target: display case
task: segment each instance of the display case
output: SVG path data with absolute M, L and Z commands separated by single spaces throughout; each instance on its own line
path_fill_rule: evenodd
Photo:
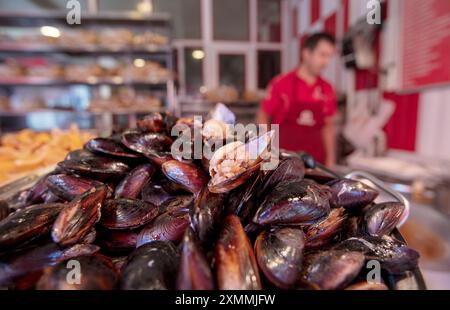
M 171 29 L 170 17 L 166 14 L 141 15 L 129 13 L 82 13 L 81 24 L 69 25 L 66 20 L 66 11 L 41 14 L 31 14 L 20 12 L 8 12 L 0 13 L 0 129 L 2 133 L 27 128 L 42 131 L 57 127 L 66 128 L 72 123 L 76 123 L 83 129 L 97 128 L 101 131 L 110 131 L 116 128 L 133 126 L 137 116 L 154 111 L 169 110 L 176 111 L 172 50 L 170 45 Z

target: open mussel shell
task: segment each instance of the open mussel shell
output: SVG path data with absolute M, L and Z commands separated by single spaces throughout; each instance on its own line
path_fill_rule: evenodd
M 88 158 L 68 160 L 63 161 L 58 163 L 58 166 L 65 171 L 69 173 L 87 177 L 102 181 L 110 179 L 119 179 L 123 177 L 130 169 L 128 165 L 120 161 L 114 159 L 103 157 L 88 157 Z
M 88 256 L 76 257 L 72 260 L 61 262 L 54 266 L 46 268 L 43 275 L 39 280 L 36 287 L 39 290 L 112 290 L 116 288 L 118 281 L 118 275 L 112 262 L 106 257 L 98 255 Z M 72 271 L 79 267 L 79 273 L 77 274 Z
M 122 199 L 116 199 L 106 200 L 103 204 L 102 211 L 102 215 L 100 223 L 103 227 L 110 229 L 131 229 L 139 227 L 153 220 L 159 214 L 159 209 L 155 205 L 140 200 L 120 198 Z
M 65 205 L 57 203 L 53 204 L 46 204 L 30 206 L 19 210 L 0 221 L 0 249 L 6 249 L 18 246 L 24 243 L 49 232 L 53 223 Z
M 77 244 L 64 249 L 53 243 L 49 243 L 44 245 L 40 245 L 23 250 L 17 253 L 13 253 L 8 257 L 2 257 L 2 262 L 0 265 L 0 285 L 7 284 L 7 285 L 15 283 L 16 279 L 31 273 L 39 272 L 46 267 L 71 258 L 86 255 L 91 255 L 99 251 L 99 247 L 93 245 Z
M 305 234 L 306 244 L 306 248 L 317 248 L 325 245 L 331 242 L 334 237 L 341 231 L 345 228 L 345 225 L 347 220 L 347 216 L 344 208 L 336 208 L 332 209 L 327 218 L 323 221 L 307 227 Z
M 257 264 L 252 247 L 247 237 L 238 217 L 234 215 L 230 215 L 225 218 L 221 232 L 215 248 L 215 269 L 218 288 L 224 290 L 248 290 L 261 289 L 261 283 Z
M 100 212 L 101 206 L 107 195 L 107 187 L 102 185 L 94 188 L 81 195 L 67 205 L 59 214 L 52 228 L 52 237 L 53 241 L 61 245 L 66 246 L 77 243 L 85 237 L 89 233 L 100 218 Z
M 193 164 L 180 162 L 175 160 L 170 161 L 166 162 L 161 167 L 164 174 L 168 179 L 176 183 L 181 186 L 186 190 L 194 194 L 194 195 L 198 195 L 202 189 L 208 182 L 208 178 L 201 168 Z
M 333 250 L 325 250 L 311 255 L 305 259 L 305 263 L 302 270 L 302 274 L 301 278 L 303 283 L 307 285 L 309 288 L 316 289 L 328 290 L 343 289 L 357 277 L 365 262 L 365 258 L 363 254 L 357 251 Z
M 138 198 L 141 192 L 144 187 L 149 181 L 155 173 L 155 169 L 154 165 L 150 164 L 143 164 L 133 169 L 117 186 L 114 193 L 114 198 L 129 198 L 133 199 Z
M 249 178 L 260 170 L 264 154 L 268 154 L 268 150 L 270 149 L 270 145 L 274 132 L 270 131 L 252 139 L 245 144 L 239 141 L 233 142 L 225 145 L 217 150 L 213 155 L 209 163 L 209 170 L 212 177 L 208 184 L 209 190 L 214 193 L 226 193 L 236 188 L 246 182 Z M 238 171 L 232 173 L 232 171 Z M 243 167 L 239 166 L 246 165 Z
M 190 222 L 189 217 L 189 213 L 185 211 L 177 211 L 175 212 L 167 212 L 160 215 L 153 221 L 148 224 L 143 228 L 138 236 L 137 241 L 137 247 L 138 247 L 144 244 L 149 243 L 156 241 L 171 241 L 178 244 L 181 240 L 186 229 L 189 225 Z
M 369 234 L 373 236 L 381 236 L 385 235 L 390 234 L 393 230 L 398 224 L 403 213 L 405 209 L 404 204 L 397 202 L 389 202 L 385 203 L 377 204 L 367 207 L 364 211 L 364 218 L 363 222 L 365 231 Z
M 359 181 L 348 179 L 337 179 L 326 184 L 331 187 L 332 197 L 330 202 L 333 207 L 338 207 L 342 206 L 348 209 L 351 209 L 363 207 L 371 203 L 375 200 L 379 193 L 374 189 L 363 183 Z
M 220 223 L 223 217 L 225 200 L 225 195 L 212 193 L 205 187 L 196 200 L 191 212 L 191 225 L 202 243 L 212 239 L 217 231 L 220 227 Z
M 334 249 L 352 251 L 357 251 L 365 255 L 366 260 L 375 260 L 379 262 L 382 268 L 391 274 L 401 274 L 408 270 L 411 270 L 417 267 L 419 258 L 420 257 L 419 253 L 405 245 L 404 243 L 386 235 L 382 237 L 365 236 L 363 237 L 354 237 L 346 239 L 333 247 Z
M 85 149 L 93 153 L 95 153 L 124 158 L 138 158 L 142 156 L 131 151 L 122 144 L 110 138 L 95 138 L 88 141 L 84 146 Z
M 57 174 L 55 175 L 50 175 L 47 179 L 47 184 L 52 193 L 58 197 L 64 200 L 70 201 L 74 199 L 78 196 L 95 187 L 101 185 L 101 183 L 97 181 L 70 175 Z
M 174 244 L 168 241 L 156 241 L 137 248 L 128 258 L 126 263 L 121 272 L 120 288 L 126 290 L 161 290 L 174 289 L 176 285 L 176 279 L 179 262 L 179 253 Z
M 255 252 L 257 261 L 260 269 L 268 280 L 277 287 L 286 289 L 294 286 L 298 281 L 302 264 L 304 243 L 304 234 L 300 228 L 278 227 L 263 232 L 257 237 L 255 244 Z
M 177 280 L 177 289 L 182 290 L 212 290 L 214 287 L 214 282 L 210 266 L 198 243 L 197 239 L 193 231 L 188 228 L 185 232 L 181 246 L 181 250 L 180 265 Z
M 161 133 L 143 133 L 139 131 L 130 130 L 123 133 L 122 136 L 122 143 L 128 148 L 138 153 L 146 155 L 150 152 L 155 151 L 153 152 L 164 151 L 169 151 L 172 143 L 172 139 L 166 135 Z
M 311 181 L 303 181 L 283 182 L 277 185 L 266 197 L 257 211 L 252 221 L 261 225 L 284 224 L 302 224 L 304 225 L 317 223 L 327 217 L 330 211 L 328 197 L 321 187 Z

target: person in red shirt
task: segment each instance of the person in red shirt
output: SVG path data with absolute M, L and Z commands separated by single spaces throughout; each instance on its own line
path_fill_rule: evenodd
M 335 127 L 333 117 L 336 112 L 336 97 L 333 87 L 326 81 L 319 76 L 329 63 L 336 50 L 334 37 L 327 33 L 316 33 L 308 37 L 302 46 L 301 53 L 301 62 L 298 68 L 286 74 L 275 77 L 269 84 L 267 97 L 263 101 L 257 117 L 257 123 L 262 124 L 279 124 L 279 147 L 291 151 L 305 151 L 309 153 L 319 162 L 331 167 L 335 166 L 336 156 L 336 150 Z

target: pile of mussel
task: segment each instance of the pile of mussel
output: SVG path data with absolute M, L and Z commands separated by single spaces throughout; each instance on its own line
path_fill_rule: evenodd
M 100 290 L 123 289 L 127 290 L 156 289 L 262 289 L 269 288 L 292 289 L 387 289 L 391 286 L 386 279 L 392 275 L 401 275 L 417 266 L 419 254 L 391 235 L 403 214 L 404 206 L 397 202 L 374 204 L 378 191 L 356 180 L 334 178 L 317 172 L 311 161 L 294 154 L 281 152 L 276 170 L 261 170 L 262 156 L 246 163 L 226 161 L 221 157 L 232 149 L 248 153 L 256 141 L 266 152 L 269 147 L 270 132 L 236 145 L 226 145 L 228 151 L 218 149 L 211 159 L 189 160 L 172 156 L 171 147 L 174 141 L 170 134 L 175 123 L 193 124 L 191 119 L 177 119 L 168 114 L 154 113 L 139 121 L 138 128 L 91 140 L 82 149 L 69 153 L 53 172 L 43 177 L 32 187 L 21 191 L 0 205 L 0 287 L 15 289 L 89 289 Z M 382 278 L 377 282 L 367 281 L 367 262 L 372 260 L 379 262 Z

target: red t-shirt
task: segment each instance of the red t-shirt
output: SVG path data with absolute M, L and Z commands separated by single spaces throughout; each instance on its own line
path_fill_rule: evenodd
M 310 85 L 307 83 L 297 75 L 296 70 L 294 70 L 284 75 L 280 75 L 276 77 L 270 82 L 267 95 L 262 104 L 262 108 L 271 118 L 273 124 L 279 124 L 283 121 L 284 117 L 288 110 L 291 103 L 300 101 L 307 102 L 316 102 L 323 101 L 323 112 L 326 117 L 333 116 L 336 112 L 336 97 L 333 87 L 326 81 L 319 77 L 314 84 Z M 291 98 L 295 93 L 297 98 Z M 293 87 L 297 87 L 296 91 L 294 91 Z

